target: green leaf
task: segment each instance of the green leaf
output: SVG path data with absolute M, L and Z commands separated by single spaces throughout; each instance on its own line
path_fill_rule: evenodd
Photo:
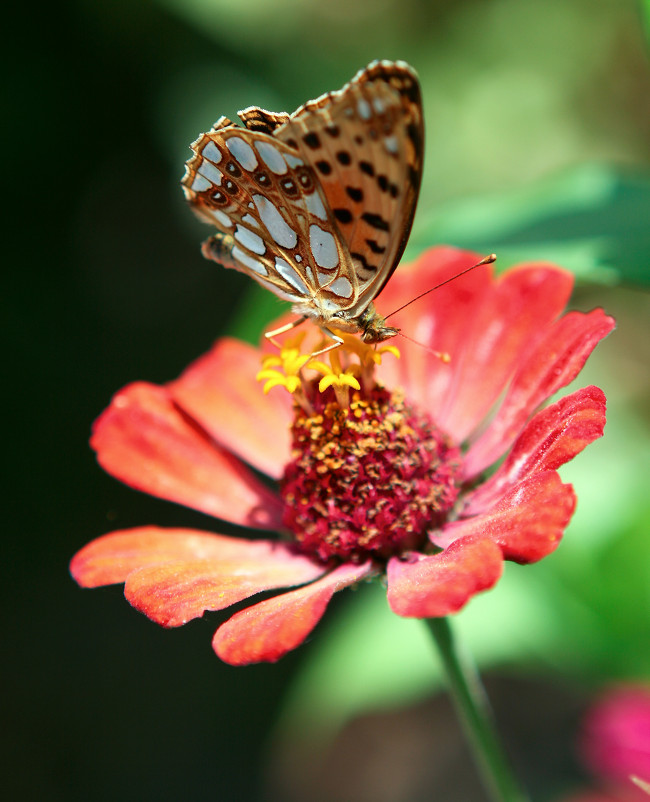
M 472 249 L 482 253 L 496 252 L 501 268 L 520 261 L 538 260 L 553 261 L 575 272 L 580 279 L 608 283 L 626 282 L 648 286 L 650 279 L 650 176 L 625 174 L 603 165 L 583 165 L 534 184 L 504 193 L 458 201 L 434 212 L 419 225 L 409 244 L 408 253 L 409 258 L 435 244 L 449 244 Z

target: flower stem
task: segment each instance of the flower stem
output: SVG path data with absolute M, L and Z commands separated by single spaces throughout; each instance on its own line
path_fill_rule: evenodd
M 495 802 L 527 802 L 528 797 L 518 786 L 498 739 L 487 698 L 479 676 L 471 659 L 459 649 L 447 618 L 426 619 L 426 623 L 436 642 L 444 667 L 451 695 L 484 782 Z

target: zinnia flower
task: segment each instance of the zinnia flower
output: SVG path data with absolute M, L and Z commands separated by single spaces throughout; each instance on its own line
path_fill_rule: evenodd
M 573 487 L 562 482 L 556 470 L 604 432 L 605 396 L 596 386 L 581 389 L 540 410 L 541 404 L 576 377 L 596 343 L 613 329 L 614 321 L 601 311 L 562 313 L 572 290 L 572 275 L 556 267 L 536 263 L 515 268 L 495 279 L 488 264 L 454 280 L 391 319 L 410 337 L 449 356 L 449 360 L 399 337 L 401 360 L 347 335 L 342 347 L 310 362 L 311 350 L 292 337 L 279 353 L 267 354 L 261 373 L 268 395 L 256 380 L 262 351 L 226 337 L 167 386 L 138 382 L 121 389 L 95 424 L 91 443 L 104 470 L 132 487 L 251 529 L 278 531 L 277 538 L 247 539 L 193 530 L 149 526 L 110 533 L 89 543 L 72 559 L 71 574 L 84 588 L 124 582 L 126 597 L 133 606 L 164 627 L 179 626 L 212 610 L 221 610 L 264 591 L 292 588 L 237 612 L 216 630 L 212 646 L 222 660 L 234 665 L 276 660 L 302 643 L 318 622 L 335 592 L 366 579 L 384 577 L 389 605 L 397 615 L 420 618 L 445 616 L 461 609 L 474 595 L 492 587 L 500 577 L 504 560 L 532 563 L 555 551 L 575 508 Z M 385 313 L 477 262 L 474 254 L 439 247 L 397 270 L 379 299 Z M 256 471 L 276 481 L 275 487 L 259 478 Z

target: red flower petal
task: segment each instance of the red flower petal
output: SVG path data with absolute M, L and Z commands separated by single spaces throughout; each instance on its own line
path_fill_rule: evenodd
M 547 471 L 535 475 L 518 484 L 502 497 L 498 503 L 486 512 L 468 519 L 448 524 L 430 536 L 435 545 L 445 548 L 458 539 L 473 536 L 489 538 L 501 547 L 504 558 L 521 563 L 535 562 L 550 554 L 558 545 L 575 508 L 575 495 L 571 485 L 563 484 L 556 471 Z
M 225 560 L 208 559 L 167 563 L 146 567 L 129 574 L 125 584 L 125 596 L 133 606 L 154 621 L 166 627 L 180 626 L 208 611 L 221 610 L 262 591 L 293 586 L 314 580 L 324 573 L 323 566 L 292 552 L 285 544 L 270 544 L 266 555 L 240 556 Z
M 326 571 L 322 565 L 294 552 L 290 545 L 266 540 L 253 541 L 185 529 L 163 529 L 155 527 L 142 527 L 112 533 L 94 540 L 74 556 L 70 567 L 71 573 L 81 586 L 90 587 L 126 581 L 125 594 L 132 605 L 163 626 L 177 626 L 202 615 L 204 611 L 221 609 L 264 590 L 286 587 L 313 581 Z
M 286 392 L 279 392 L 264 396 L 261 385 L 254 379 L 261 366 L 259 349 L 228 337 L 217 342 L 209 352 L 190 365 L 177 380 L 166 386 L 184 410 L 197 420 L 216 441 L 261 471 L 275 478 L 281 477 L 284 466 L 290 459 L 290 441 L 289 428 L 291 409 L 291 398 Z
M 466 333 L 467 321 L 473 319 L 477 308 L 491 286 L 491 265 L 478 268 L 465 276 L 457 278 L 388 320 L 390 324 L 401 328 L 407 336 L 426 346 L 450 354 L 453 358 L 461 346 Z M 378 372 L 379 379 L 389 387 L 399 386 L 405 389 L 408 400 L 429 410 L 435 418 L 434 400 L 444 398 L 453 380 L 453 365 L 445 363 L 420 346 L 398 336 L 393 343 L 400 348 L 401 360 L 386 359 Z M 381 309 L 388 312 L 412 300 L 421 293 L 455 276 L 481 259 L 481 255 L 451 248 L 436 248 L 426 252 L 412 265 L 401 267 L 393 276 L 381 298 Z
M 444 616 L 458 611 L 476 594 L 492 587 L 502 575 L 503 558 L 500 548 L 489 539 L 470 537 L 455 541 L 448 549 L 432 556 L 418 555 L 417 561 L 405 562 L 396 557 L 390 558 L 387 568 L 388 591 L 387 596 L 390 607 L 396 614 L 407 617 L 427 618 Z
M 269 529 L 281 526 L 281 504 L 279 498 L 258 481 L 235 457 L 216 444 L 187 416 L 178 409 L 166 389 L 145 383 L 134 383 L 121 390 L 94 424 L 91 445 L 97 453 L 98 461 L 107 472 L 134 488 L 232 522 L 253 527 Z
M 289 592 L 264 601 L 237 613 L 218 629 L 213 639 L 213 647 L 219 658 L 232 665 L 244 665 L 257 662 L 274 662 L 301 644 L 319 621 L 334 593 L 369 576 L 373 572 L 371 561 L 362 565 L 344 564 L 318 581 L 294 591 Z
M 603 391 L 591 385 L 563 398 L 540 412 L 531 419 L 496 473 L 468 497 L 463 512 L 464 517 L 481 513 L 494 504 L 514 485 L 533 474 L 556 469 L 572 459 L 590 443 L 603 435 L 605 421 L 606 400 Z
M 497 400 L 521 360 L 548 327 L 563 311 L 569 298 L 573 284 L 573 274 L 553 267 L 538 265 L 530 265 L 508 271 L 490 287 L 472 317 L 464 321 L 465 333 L 456 350 L 450 354 L 453 381 L 435 416 L 436 423 L 461 443 L 477 428 Z
M 165 563 L 206 560 L 219 564 L 226 561 L 263 562 L 268 559 L 285 559 L 287 547 L 274 541 L 264 540 L 254 541 L 183 528 L 164 528 L 153 526 L 146 526 L 112 532 L 90 542 L 75 555 L 70 565 L 71 574 L 82 587 L 95 587 L 124 582 L 130 573 L 141 568 Z M 297 558 L 289 553 L 289 557 L 293 563 Z
M 483 435 L 471 447 L 465 459 L 465 472 L 468 477 L 474 476 L 493 463 L 504 453 L 521 431 L 527 419 L 543 401 L 575 378 L 596 344 L 614 328 L 614 320 L 599 309 L 587 314 L 572 312 L 560 319 L 532 351 L 515 376 L 504 400 L 495 417 Z

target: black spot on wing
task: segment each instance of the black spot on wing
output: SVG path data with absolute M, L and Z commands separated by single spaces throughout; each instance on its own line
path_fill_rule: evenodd
M 316 149 L 320 147 L 320 140 L 318 136 L 315 132 L 309 132 L 303 136 L 303 140 L 308 147 L 312 149 Z
M 363 160 L 359 162 L 359 167 L 361 171 L 370 176 L 374 176 L 375 173 L 373 165 L 370 163 Z
M 336 125 L 328 125 L 325 129 L 328 134 L 333 138 L 337 138 L 340 134 L 340 130 L 338 126 Z
M 348 209 L 344 208 L 334 208 L 332 211 L 337 220 L 342 223 L 351 223 L 353 218 L 351 213 Z
M 383 254 L 386 250 L 386 246 L 380 246 L 375 240 L 369 239 L 364 240 L 374 254 Z
M 330 164 L 325 160 L 321 160 L 316 162 L 316 166 L 319 171 L 324 175 L 328 175 L 332 172 L 332 168 Z
M 411 140 L 417 152 L 421 152 L 422 146 L 421 130 L 418 126 L 411 122 L 407 127 L 407 134 Z
M 349 152 L 344 150 L 336 152 L 336 158 L 341 164 L 346 166 L 350 164 L 352 160 Z
M 372 272 L 376 272 L 378 268 L 374 265 L 369 264 L 366 259 L 364 255 L 353 251 L 350 255 L 353 259 L 358 260 L 362 265 L 365 270 Z
M 390 227 L 388 222 L 379 215 L 374 213 L 366 212 L 361 215 L 361 218 L 371 226 L 379 230 L 384 231 L 389 231 Z
M 349 197 L 354 201 L 358 203 L 363 200 L 363 191 L 359 188 L 354 187 L 346 186 L 346 192 Z

